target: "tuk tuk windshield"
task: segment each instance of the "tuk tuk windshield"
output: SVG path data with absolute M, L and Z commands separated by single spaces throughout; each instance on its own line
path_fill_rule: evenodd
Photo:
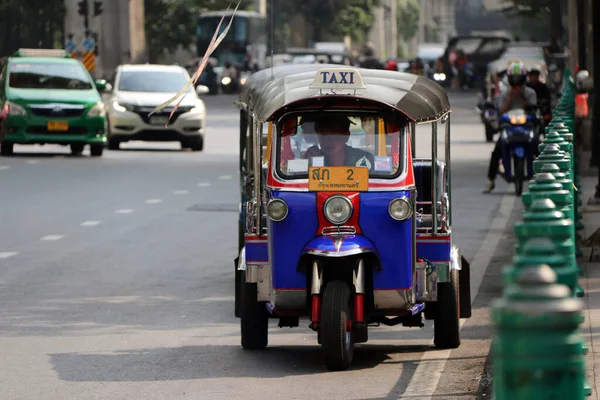
M 284 178 L 293 179 L 307 178 L 309 167 L 331 166 L 369 167 L 369 176 L 375 178 L 395 178 L 401 174 L 402 138 L 406 131 L 404 124 L 387 124 L 382 117 L 375 114 L 328 113 L 324 115 L 304 114 L 289 115 L 283 118 L 277 126 L 278 141 L 276 159 L 279 174 Z

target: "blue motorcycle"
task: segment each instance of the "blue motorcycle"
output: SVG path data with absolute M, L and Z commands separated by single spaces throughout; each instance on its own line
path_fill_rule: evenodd
M 538 139 L 537 134 L 538 117 L 536 116 L 535 109 L 526 110 L 522 109 L 514 109 L 500 116 L 499 124 L 501 135 L 501 160 L 499 172 L 506 181 L 515 183 L 515 190 L 517 197 L 522 194 L 524 181 L 532 179 L 533 173 L 533 162 L 535 155 Z

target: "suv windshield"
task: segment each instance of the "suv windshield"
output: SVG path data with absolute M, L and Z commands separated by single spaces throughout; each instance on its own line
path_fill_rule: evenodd
M 122 71 L 119 78 L 118 87 L 118 91 L 135 92 L 171 93 L 178 93 L 187 83 L 190 77 L 182 71 Z M 190 86 L 188 92 L 192 91 Z
M 9 65 L 9 74 L 8 85 L 13 88 L 28 89 L 56 89 L 79 90 L 89 90 L 93 88 L 89 75 L 81 65 L 77 64 L 35 63 L 13 63 Z
M 403 138 L 406 132 L 404 125 L 386 124 L 383 119 L 375 115 L 341 114 L 337 113 L 317 116 L 313 114 L 288 116 L 278 124 L 277 135 L 278 133 L 277 161 L 279 173 L 286 178 L 307 178 L 309 167 L 335 166 L 364 167 L 369 168 L 369 177 L 382 178 L 396 178 L 402 171 L 402 148 Z

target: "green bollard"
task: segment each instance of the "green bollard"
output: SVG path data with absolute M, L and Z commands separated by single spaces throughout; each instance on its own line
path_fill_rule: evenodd
M 554 130 L 551 130 L 546 134 L 544 139 L 538 146 L 540 153 L 543 152 L 548 145 L 554 145 L 558 146 L 560 150 L 566 152 L 570 152 L 570 147 L 571 147 L 570 143 L 566 141 L 564 137 Z
M 529 210 L 524 213 L 523 221 L 515 224 L 515 234 L 518 239 L 514 261 L 515 265 L 519 265 L 531 258 L 536 259 L 535 263 L 545 263 L 552 267 L 557 275 L 557 283 L 566 285 L 571 289 L 574 296 L 582 297 L 584 292 L 578 283 L 579 270 L 577 265 L 572 237 L 573 223 L 567 218 L 563 212 L 557 210 L 556 205 L 549 199 L 539 199 L 534 201 Z M 530 238 L 542 237 L 547 238 L 551 241 L 552 249 L 540 246 L 527 250 L 523 246 Z M 514 281 L 514 274 L 506 277 L 507 284 Z M 541 256 L 545 261 L 539 261 L 539 257 L 532 256 Z M 549 259 L 552 254 L 554 259 Z M 504 270 L 509 275 L 508 269 Z
M 554 144 L 548 144 L 537 158 L 533 162 L 534 173 L 540 173 L 543 165 L 551 163 L 556 165 L 560 168 L 561 172 L 563 172 L 567 175 L 567 179 L 572 179 L 571 170 L 571 161 L 568 153 L 562 152 L 558 146 Z
M 546 399 L 560 399 L 579 400 L 585 398 L 585 361 L 582 349 L 582 339 L 578 329 L 583 307 L 581 300 L 571 297 L 567 286 L 555 284 L 557 276 L 547 264 L 522 269 L 517 276 L 516 283 L 507 287 L 502 298 L 494 302 L 492 310 L 492 319 L 496 328 L 492 348 L 493 359 L 494 399 L 499 400 Z

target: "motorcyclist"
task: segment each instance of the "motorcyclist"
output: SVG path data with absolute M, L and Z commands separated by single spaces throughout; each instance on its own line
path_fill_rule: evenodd
M 536 92 L 537 100 L 538 104 L 543 108 L 542 113 L 550 112 L 550 108 L 551 94 L 549 89 L 547 85 L 540 80 L 541 70 L 540 66 L 534 66 L 529 70 L 527 86 L 532 88 Z
M 525 85 L 527 78 L 527 71 L 522 61 L 512 61 L 509 65 L 506 72 L 507 79 L 509 86 L 497 96 L 497 104 L 500 116 L 513 109 L 523 109 L 528 106 L 533 106 L 537 105 L 537 98 L 535 90 Z M 482 193 L 490 193 L 495 187 L 495 179 L 498 172 L 502 149 L 502 137 L 500 136 L 497 141 L 491 156 L 488 172 L 488 181 Z

